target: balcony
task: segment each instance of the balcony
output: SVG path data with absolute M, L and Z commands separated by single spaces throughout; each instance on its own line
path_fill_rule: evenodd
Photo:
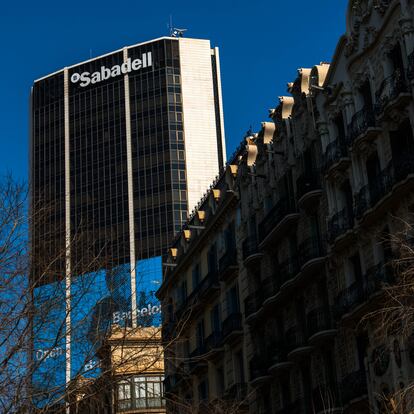
M 353 283 L 347 288 L 340 292 L 336 299 L 335 310 L 335 315 L 337 319 L 348 313 L 356 314 L 357 310 L 361 311 L 360 306 L 382 291 L 385 286 L 393 284 L 395 281 L 395 276 L 392 268 L 382 262 L 381 262 L 368 269 L 363 279 Z
M 274 274 L 270 276 L 261 281 L 261 287 L 263 302 L 267 302 L 267 299 L 271 298 L 279 292 L 280 285 L 279 284 L 275 274 Z
M 375 138 L 381 129 L 376 127 L 376 123 L 375 116 L 373 112 L 367 108 L 364 108 L 354 114 L 348 127 L 347 146 L 353 147 L 359 143 L 365 140 L 369 140 Z
M 199 343 L 195 349 L 190 353 L 189 368 L 191 373 L 195 373 L 196 371 L 203 370 L 207 368 L 207 362 L 205 357 L 206 349 L 205 343 L 204 341 L 200 343 Z
M 243 242 L 242 245 L 242 250 L 244 265 L 253 264 L 254 264 L 260 259 L 263 257 L 263 253 L 260 253 L 258 248 L 258 244 L 257 237 L 248 236 Z
M 375 95 L 376 102 L 375 105 L 375 112 L 377 117 L 382 117 L 387 109 L 395 109 L 400 108 L 408 102 L 411 98 L 408 86 L 404 76 L 404 73 L 397 69 L 394 73 L 383 81 Z
M 342 380 L 340 390 L 341 388 L 341 392 L 342 400 L 343 405 L 351 404 L 353 401 L 362 399 L 363 398 L 367 398 L 367 383 L 366 378 L 365 371 L 359 370 L 349 374 Z
M 197 298 L 199 303 L 204 299 L 209 297 L 220 289 L 219 281 L 218 276 L 217 270 L 212 270 L 203 278 L 199 284 L 196 289 Z
M 395 281 L 395 275 L 393 271 L 392 267 L 381 262 L 369 268 L 366 273 L 366 279 L 367 281 L 365 289 L 366 291 L 366 296 L 369 297 L 381 291 L 385 286 L 392 285 Z
M 281 285 L 281 289 L 286 289 L 292 286 L 295 276 L 299 273 L 300 269 L 300 265 L 298 255 L 296 255 L 290 258 L 279 264 L 278 269 L 279 267 L 279 274 Z
M 406 190 L 410 190 L 413 186 L 412 179 L 409 183 L 404 183 L 409 176 L 414 173 L 414 156 L 407 154 L 406 156 L 392 159 L 384 169 L 377 176 L 375 180 L 361 188 L 355 196 L 355 215 L 358 220 L 368 220 L 375 217 L 377 213 L 382 214 L 390 209 L 385 201 L 392 202 L 393 197 L 391 197 L 398 185 L 399 194 L 403 194 Z
M 333 329 L 330 316 L 328 311 L 325 307 L 322 307 L 311 310 L 308 314 L 307 317 L 307 330 L 309 341 L 312 344 L 320 342 L 331 339 L 336 333 L 336 329 Z
M 273 344 L 269 349 L 269 354 L 271 357 L 271 364 L 269 368 L 269 372 L 273 375 L 277 374 L 281 371 L 286 370 L 293 366 L 292 362 L 288 360 L 287 353 L 287 349 L 286 345 L 282 342 L 278 341 Z
M 268 369 L 271 361 L 268 355 L 264 354 L 262 355 L 255 355 L 250 362 L 250 377 L 251 385 L 255 387 L 265 382 L 270 381 L 271 377 L 268 372 Z
M 247 392 L 248 388 L 246 382 L 241 382 L 243 383 L 236 383 L 231 386 L 226 390 L 225 395 L 225 399 L 230 401 L 233 403 L 235 402 L 243 404 L 248 404 L 248 396 Z
M 263 289 L 260 289 L 246 297 L 246 298 L 244 302 L 244 306 L 245 316 L 246 323 L 250 323 L 254 320 L 257 315 L 256 315 L 263 305 L 263 301 L 264 297 L 263 293 Z
M 300 176 L 297 180 L 296 184 L 297 186 L 297 190 L 298 206 L 306 208 L 312 205 L 317 202 L 322 194 L 322 189 L 319 170 L 315 170 L 311 171 L 308 171 Z
M 350 161 L 348 153 L 348 150 L 344 141 L 344 139 L 337 138 L 336 140 L 328 144 L 326 148 L 324 156 L 323 171 L 328 176 L 330 172 L 337 169 L 342 170 L 346 168 L 349 165 Z
M 299 263 L 301 267 L 301 275 L 304 277 L 309 274 L 312 274 L 316 271 L 320 269 L 324 262 L 326 254 L 324 245 L 322 241 L 318 238 L 314 237 L 309 237 L 302 242 L 299 246 Z
M 223 321 L 222 325 L 223 341 L 229 341 L 233 339 L 243 333 L 242 316 L 240 312 L 236 312 L 231 314 Z
M 302 356 L 308 354 L 313 348 L 307 344 L 306 336 L 303 331 L 296 326 L 293 326 L 286 331 L 285 334 L 287 349 L 289 351 L 288 356 L 289 359 L 294 359 Z
M 349 212 L 347 208 L 345 208 L 333 215 L 328 222 L 328 238 L 330 243 L 334 244 L 338 238 L 345 235 L 349 231 L 353 229 L 354 223 L 354 217 L 352 212 Z
M 227 250 L 225 254 L 220 258 L 219 263 L 219 277 L 222 281 L 226 280 L 231 276 L 235 275 L 238 268 L 237 259 L 237 252 L 235 248 Z
M 223 335 L 221 331 L 214 331 L 206 338 L 205 342 L 205 346 L 206 352 L 208 355 L 206 356 L 213 356 L 220 352 L 222 350 L 223 346 Z
M 281 237 L 283 233 L 290 229 L 292 225 L 299 217 L 294 201 L 287 198 L 283 198 L 276 203 L 276 204 L 269 212 L 259 225 L 259 237 L 260 247 L 263 247 L 272 241 L 276 236 Z
M 356 281 L 346 288 L 341 291 L 336 298 L 334 307 L 334 311 L 336 318 L 340 318 L 345 314 L 349 312 L 354 308 L 364 302 L 366 298 L 366 293 L 362 281 Z

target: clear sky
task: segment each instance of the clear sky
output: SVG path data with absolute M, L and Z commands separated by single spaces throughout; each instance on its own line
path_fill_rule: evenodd
M 278 96 L 286 94 L 286 83 L 295 80 L 297 67 L 310 67 L 322 61 L 330 61 L 340 35 L 345 31 L 346 0 L 283 1 L 279 0 L 211 0 L 202 2 L 195 0 L 123 0 L 113 1 L 101 0 L 64 2 L 53 0 L 4 0 L 0 12 L 0 174 L 11 172 L 21 179 L 26 179 L 28 172 L 28 140 L 29 94 L 33 80 L 61 68 L 122 47 L 169 34 L 167 24 L 171 14 L 174 26 L 188 29 L 187 37 L 209 38 L 213 45 L 220 46 L 226 136 L 228 155 L 234 150 L 250 126 L 257 130 L 261 122 L 267 119 L 268 109 L 276 106 Z

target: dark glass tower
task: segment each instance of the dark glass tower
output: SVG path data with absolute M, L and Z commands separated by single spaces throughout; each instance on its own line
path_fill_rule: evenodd
M 34 383 L 42 389 L 47 381 L 56 387 L 94 364 L 94 355 L 87 349 L 96 347 L 100 333 L 113 322 L 147 326 L 159 324 L 159 308 L 154 294 L 161 280 L 162 271 L 161 258 L 173 236 L 224 163 L 225 152 L 218 48 L 211 49 L 209 41 L 178 38 L 163 38 L 126 48 L 64 69 L 35 81 L 31 96 L 31 275 L 37 306 L 43 312 L 34 321 L 34 355 L 39 364 Z M 53 362 L 62 369 L 62 375 L 47 379 L 43 374 L 49 371 Z M 82 338 L 87 338 L 90 346 L 79 345 Z M 157 309 L 149 315 L 141 309 Z M 37 327 L 48 334 L 38 336 Z

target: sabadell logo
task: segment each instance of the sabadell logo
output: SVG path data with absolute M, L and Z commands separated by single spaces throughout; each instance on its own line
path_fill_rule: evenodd
M 152 52 L 148 52 L 143 54 L 141 59 L 136 59 L 132 60 L 129 57 L 126 62 L 125 62 L 120 65 L 115 65 L 111 68 L 106 68 L 105 66 L 101 66 L 100 70 L 92 73 L 88 72 L 78 73 L 73 73 L 70 78 L 72 83 L 76 83 L 80 82 L 78 86 L 85 87 L 91 84 L 95 84 L 118 76 L 122 74 L 126 74 L 144 68 L 152 66 Z

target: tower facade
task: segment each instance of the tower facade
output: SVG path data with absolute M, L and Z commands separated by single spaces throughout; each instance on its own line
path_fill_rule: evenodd
M 160 322 L 160 309 L 154 294 L 159 286 L 162 275 L 161 257 L 175 233 L 180 229 L 188 214 L 223 165 L 225 158 L 225 144 L 218 48 L 211 49 L 209 40 L 165 37 L 125 48 L 63 69 L 35 81 L 31 92 L 31 208 L 32 214 L 31 237 L 31 273 L 36 309 L 43 309 L 33 318 L 34 334 L 35 386 L 46 389 L 63 387 L 76 375 L 86 375 L 98 365 L 91 350 L 96 348 L 104 331 L 113 323 L 129 326 L 157 326 Z M 50 375 L 52 364 L 57 370 L 56 375 Z M 37 336 L 36 331 L 48 333 Z

